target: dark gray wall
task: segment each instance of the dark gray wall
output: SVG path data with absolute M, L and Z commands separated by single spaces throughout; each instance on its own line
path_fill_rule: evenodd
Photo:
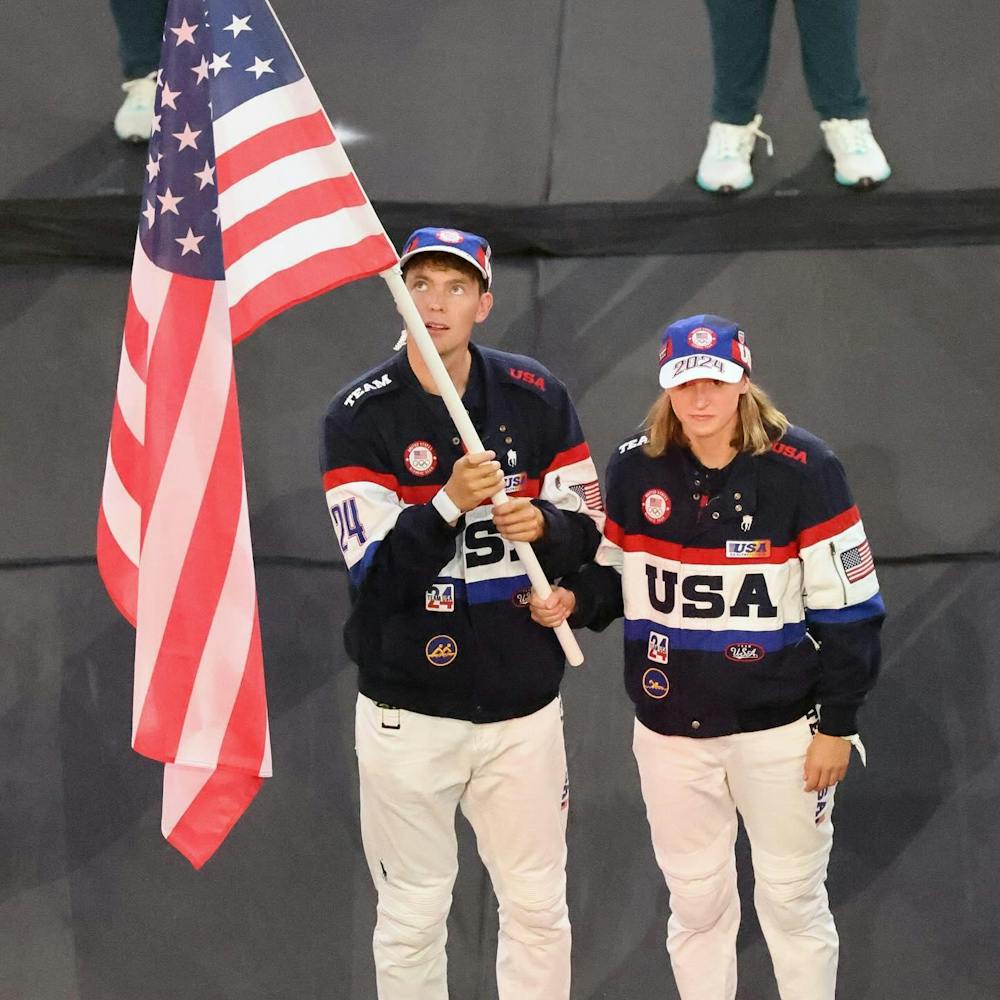
M 352 728 L 355 679 L 339 639 L 347 601 L 317 474 L 317 426 L 328 399 L 343 382 L 387 353 L 400 326 L 380 281 L 349 286 L 279 317 L 236 350 L 276 772 L 214 860 L 197 874 L 159 836 L 159 767 L 129 750 L 132 632 L 107 601 L 91 558 L 128 279 L 126 268 L 0 266 L 0 1000 L 365 1000 L 374 996 L 370 941 L 375 901 L 360 851 Z M 999 548 L 998 461 L 991 394 L 1000 377 L 994 334 L 999 247 L 709 254 L 670 257 L 499 261 L 496 306 L 482 341 L 540 357 L 570 384 L 598 462 L 641 417 L 655 390 L 655 334 L 668 319 L 703 310 L 735 316 L 749 331 L 761 380 L 791 417 L 829 440 L 844 460 L 870 533 L 889 610 L 884 675 L 862 718 L 870 768 L 854 767 L 839 793 L 830 890 L 843 941 L 840 996 L 851 1000 L 993 1000 L 1000 992 L 994 932 L 1000 918 L 993 868 L 998 854 L 1000 563 L 949 558 Z M 710 77 L 701 4 L 465 3 L 330 5 L 288 0 L 278 10 L 334 119 L 368 134 L 350 150 L 373 198 L 499 204 L 699 197 L 688 181 L 703 142 Z M 667 894 L 655 869 L 629 746 L 631 714 L 620 684 L 620 626 L 581 638 L 589 661 L 564 683 L 571 771 L 570 889 L 575 938 L 575 1000 L 675 998 L 663 945 Z M 45 0 L 4 12 L 13 47 L 0 65 L 0 198 L 136 191 L 143 153 L 119 148 L 108 124 L 119 97 L 112 24 L 105 4 L 61 5 Z M 956 12 L 923 0 L 903 6 L 863 4 L 862 56 L 879 133 L 895 165 L 895 191 L 1000 187 L 1000 165 L 984 152 L 983 129 L 1000 95 L 995 47 L 1000 7 L 974 0 Z M 780 6 L 765 111 L 778 148 L 752 197 L 790 187 L 825 194 L 831 183 L 801 79 L 790 3 Z M 495 902 L 462 820 L 462 866 L 450 928 L 452 993 L 459 1000 L 494 999 Z M 744 869 L 740 1000 L 776 996 Z

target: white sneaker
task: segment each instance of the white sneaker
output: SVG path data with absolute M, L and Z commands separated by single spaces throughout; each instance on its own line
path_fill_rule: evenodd
M 156 91 L 157 71 L 145 77 L 127 81 L 122 84 L 122 88 L 127 94 L 114 119 L 114 130 L 120 140 L 136 143 L 148 142 L 152 129 L 152 120 Z
M 864 189 L 873 187 L 886 180 L 891 175 L 891 169 L 882 150 L 872 134 L 869 119 L 831 119 L 820 122 L 826 146 L 834 160 L 834 176 L 838 184 Z
M 757 138 L 765 140 L 768 155 L 773 157 L 773 145 L 770 137 L 761 131 L 762 115 L 758 114 L 747 125 L 735 125 L 714 121 L 710 125 L 707 143 L 699 163 L 696 179 L 697 185 L 708 192 L 729 193 L 744 190 L 753 184 L 751 158 Z

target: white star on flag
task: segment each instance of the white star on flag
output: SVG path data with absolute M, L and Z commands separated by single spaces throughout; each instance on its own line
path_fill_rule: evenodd
M 194 31 L 197 30 L 198 25 L 189 25 L 185 17 L 179 27 L 168 29 L 177 36 L 175 47 L 184 43 L 194 44 Z
M 146 207 L 141 214 L 146 218 L 149 228 L 151 229 L 155 221 L 155 209 L 151 202 L 147 200 L 146 203 Z
M 179 140 L 178 152 L 186 148 L 191 148 L 197 150 L 197 137 L 201 134 L 201 130 L 195 131 L 190 128 L 190 123 L 186 123 L 183 131 L 179 133 L 172 133 L 173 137 Z
M 156 159 L 154 159 L 151 153 L 145 168 L 148 175 L 148 180 L 151 181 L 158 176 L 160 169 L 159 161 L 162 157 L 158 155 Z
M 228 60 L 232 52 L 228 52 L 222 55 L 213 52 L 213 59 L 210 64 L 209 68 L 213 71 L 213 75 L 217 77 L 220 71 L 225 68 L 232 68 Z
M 252 31 L 253 29 L 249 27 L 248 23 L 252 15 L 248 15 L 243 18 L 238 18 L 234 13 L 232 23 L 222 30 L 233 32 L 234 39 L 243 31 Z
M 193 252 L 200 255 L 199 243 L 206 237 L 195 235 L 189 226 L 186 236 L 182 238 L 174 238 L 182 248 L 181 257 L 185 256 L 189 252 Z
M 247 67 L 246 71 L 255 73 L 255 77 L 259 80 L 264 73 L 275 73 L 271 66 L 273 59 L 263 60 L 256 56 L 254 56 L 254 65 Z
M 152 118 L 152 124 L 151 129 L 152 133 L 156 133 L 160 131 L 160 124 L 162 116 L 161 114 L 155 114 Z
M 200 84 L 204 80 L 208 78 L 209 68 L 209 64 L 207 58 L 203 54 L 201 62 L 198 66 L 190 67 L 192 72 L 196 73 L 196 84 Z
M 164 82 L 161 97 L 161 107 L 169 107 L 176 111 L 176 106 L 175 101 L 177 97 L 181 95 L 181 91 L 174 92 L 170 90 L 169 85 Z
M 176 207 L 180 202 L 184 200 L 184 196 L 173 196 L 168 186 L 164 195 L 156 195 L 157 199 L 161 202 L 161 215 L 167 212 L 171 212 L 179 217 L 179 212 Z
M 211 166 L 207 160 L 203 170 L 194 172 L 194 176 L 200 180 L 199 190 L 203 190 L 208 185 L 214 185 L 214 177 L 215 167 Z

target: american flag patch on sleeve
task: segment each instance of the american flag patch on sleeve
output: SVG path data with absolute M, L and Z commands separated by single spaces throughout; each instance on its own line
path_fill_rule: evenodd
M 573 484 L 569 486 L 569 489 L 578 496 L 589 509 L 603 511 L 604 507 L 601 492 L 599 481 L 595 480 L 582 484 Z
M 874 571 L 874 563 L 872 554 L 867 540 L 863 540 L 860 545 L 840 552 L 840 558 L 843 568 L 848 580 L 852 583 L 859 581 Z

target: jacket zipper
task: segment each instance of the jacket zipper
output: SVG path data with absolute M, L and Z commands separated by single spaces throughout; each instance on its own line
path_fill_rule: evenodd
M 843 596 L 844 607 L 848 606 L 848 597 L 846 585 L 844 582 L 843 577 L 838 566 L 838 561 L 836 555 L 836 549 L 834 544 L 831 540 L 829 546 L 831 557 L 837 577 L 841 584 Z

